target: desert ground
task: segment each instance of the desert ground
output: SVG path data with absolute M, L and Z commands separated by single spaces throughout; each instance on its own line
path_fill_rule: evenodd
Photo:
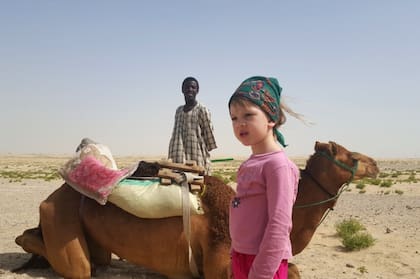
M 303 279 L 320 279 L 333 278 L 344 279 L 363 278 L 392 279 L 397 278 L 420 279 L 420 160 L 409 159 L 393 160 L 377 160 L 381 171 L 378 179 L 379 185 L 372 184 L 362 185 L 357 181 L 349 185 L 338 200 L 335 208 L 320 225 L 308 247 L 300 254 L 296 256 L 290 261 L 297 264 Z M 61 156 L 30 155 L 24 156 L 2 155 L 0 159 L 0 278 L 61 278 L 50 269 L 31 269 L 18 274 L 12 273 L 11 269 L 18 267 L 31 256 L 14 243 L 14 239 L 26 229 L 37 226 L 38 222 L 38 207 L 41 201 L 62 184 L 61 178 L 56 175 L 56 170 L 70 158 Z M 374 244 L 367 248 L 350 252 L 345 249 L 336 231 L 336 224 L 351 217 L 357 219 L 375 239 Z M 115 256 L 110 267 L 98 270 L 96 278 L 167 278 L 120 260 Z M 225 174 L 234 172 L 240 161 L 213 163 L 214 173 Z M 134 157 L 115 158 L 119 166 L 126 166 L 143 159 Z M 295 161 L 300 167 L 304 167 L 305 160 L 297 157 Z

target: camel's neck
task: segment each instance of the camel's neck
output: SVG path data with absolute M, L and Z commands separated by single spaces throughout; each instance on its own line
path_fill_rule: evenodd
M 333 180 L 334 176 L 328 176 L 329 181 L 322 180 L 315 175 L 311 175 L 307 174 L 303 174 L 299 182 L 299 189 L 294 208 L 293 209 L 293 226 L 291 234 L 291 237 L 294 255 L 299 253 L 307 246 L 325 214 L 329 209 L 334 207 L 338 197 L 338 191 L 344 183 L 342 180 Z

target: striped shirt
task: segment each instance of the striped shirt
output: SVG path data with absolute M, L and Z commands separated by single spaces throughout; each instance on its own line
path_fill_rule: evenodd
M 168 158 L 177 163 L 185 163 L 185 161 L 193 160 L 200 166 L 204 167 L 206 171 L 206 174 L 210 174 L 210 151 L 217 148 L 213 131 L 213 127 L 209 110 L 203 105 L 199 103 L 191 110 L 185 113 L 183 110 L 184 105 L 177 108 L 175 116 L 175 122 L 169 146 Z

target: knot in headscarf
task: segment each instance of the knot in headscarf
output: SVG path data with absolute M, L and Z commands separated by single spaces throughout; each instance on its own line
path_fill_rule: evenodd
M 280 86 L 276 78 L 259 76 L 255 76 L 247 79 L 242 82 L 236 90 L 231 97 L 229 101 L 229 108 L 232 98 L 236 97 L 240 97 L 244 98 L 249 101 L 261 108 L 269 117 L 273 122 L 277 123 L 279 119 L 280 115 L 280 100 L 282 88 Z M 277 139 L 282 146 L 286 146 L 283 135 L 276 129 L 274 129 Z

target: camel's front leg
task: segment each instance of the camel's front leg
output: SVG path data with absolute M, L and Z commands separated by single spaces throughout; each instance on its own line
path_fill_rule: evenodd
M 46 255 L 45 256 L 55 271 L 66 278 L 91 278 L 91 266 L 89 260 L 89 253 L 82 226 L 79 214 L 80 201 L 81 195 L 65 183 L 44 201 L 40 204 L 40 223 L 45 246 Z

